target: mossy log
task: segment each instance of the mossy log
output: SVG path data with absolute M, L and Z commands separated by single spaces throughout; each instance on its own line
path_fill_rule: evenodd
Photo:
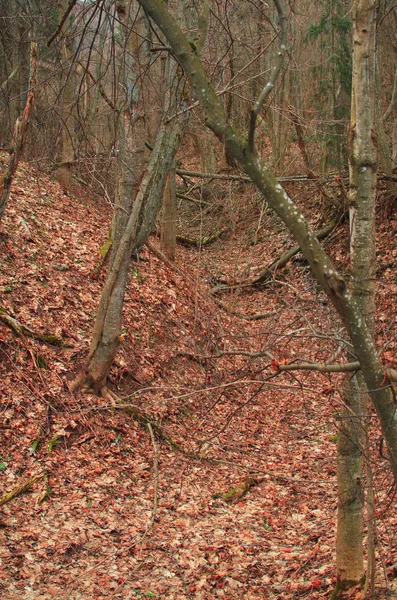
M 21 338 L 28 337 L 33 338 L 51 345 L 68 347 L 61 339 L 54 335 L 50 334 L 42 334 L 35 332 L 27 327 L 21 323 L 14 317 L 8 314 L 4 309 L 0 307 L 0 320 L 17 334 Z
M 21 484 L 15 487 L 12 491 L 5 494 L 0 498 L 0 506 L 2 506 L 9 502 L 18 496 L 22 494 L 31 488 L 33 484 L 45 476 L 44 471 L 32 477 Z

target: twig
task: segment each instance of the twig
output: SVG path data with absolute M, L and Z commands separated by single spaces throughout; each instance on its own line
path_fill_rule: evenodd
M 154 494 L 152 515 L 149 523 L 140 541 L 141 546 L 140 551 L 140 556 L 142 559 L 142 546 L 145 539 L 150 532 L 154 524 L 156 518 L 158 507 L 158 498 L 159 476 L 158 463 L 159 465 L 159 456 L 158 449 L 152 427 L 151 423 L 147 421 L 147 427 L 149 431 L 153 447 L 154 455 Z

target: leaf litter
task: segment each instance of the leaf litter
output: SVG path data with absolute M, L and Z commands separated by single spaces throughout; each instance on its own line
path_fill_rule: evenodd
M 202 251 L 179 247 L 175 270 L 171 270 L 143 247 L 138 260 L 133 262 L 125 304 L 121 347 L 110 375 L 110 385 L 124 402 L 144 412 L 169 438 L 157 437 L 158 465 L 150 432 L 125 412 L 90 394 L 71 395 L 68 385 L 87 351 L 105 271 L 97 271 L 101 248 L 106 241 L 111 218 L 111 207 L 78 186 L 67 197 L 53 181 L 24 164 L 19 169 L 0 236 L 0 275 L 1 307 L 33 331 L 59 336 L 64 345 L 56 347 L 31 338 L 19 339 L 0 321 L 0 373 L 1 421 L 0 476 L 2 495 L 41 472 L 46 474 L 29 489 L 2 507 L 0 519 L 0 591 L 5 599 L 165 598 L 173 600 L 329 598 L 335 585 L 335 538 L 337 502 L 335 413 L 341 401 L 341 378 L 306 372 L 279 375 L 275 365 L 302 359 L 320 362 L 331 357 L 344 333 L 306 267 L 296 260 L 263 290 L 233 290 L 221 298 L 228 310 L 221 310 L 210 293 L 209 272 L 230 281 L 256 275 L 290 243 L 283 229 L 251 247 L 247 241 L 258 226 L 251 198 L 229 237 Z M 375 419 L 371 422 L 372 458 L 377 494 L 378 590 L 395 590 L 397 518 L 388 465 L 378 454 L 379 433 Z M 379 225 L 379 262 L 382 273 L 378 296 L 378 340 L 389 361 L 395 357 L 396 340 L 393 304 L 397 290 L 393 268 L 395 219 Z M 333 240 L 331 252 L 348 273 L 345 231 Z M 253 322 L 241 320 L 232 311 L 246 314 L 269 313 L 268 318 Z M 274 216 L 265 215 L 263 232 L 274 225 Z M 263 352 L 256 359 L 245 354 Z M 345 597 L 357 598 L 357 590 Z

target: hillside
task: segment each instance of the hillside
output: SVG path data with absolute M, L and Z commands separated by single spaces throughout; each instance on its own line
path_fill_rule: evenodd
M 225 199 L 214 216 L 187 209 L 179 230 L 198 239 L 219 229 L 228 216 L 228 228 L 214 244 L 200 249 L 179 246 L 174 269 L 145 246 L 131 264 L 131 278 L 125 303 L 123 339 L 109 384 L 123 403 L 114 406 L 89 393 L 72 394 L 68 387 L 87 353 L 105 268 L 99 268 L 101 247 L 105 244 L 111 217 L 111 206 L 77 185 L 68 197 L 46 176 L 23 163 L 18 171 L 0 235 L 0 308 L 36 335 L 19 336 L 0 319 L 1 495 L 40 475 L 27 490 L 2 506 L 0 518 L 1 596 L 6 599 L 111 599 L 157 598 L 172 600 L 329 598 L 335 585 L 336 463 L 337 410 L 340 403 L 340 377 L 304 372 L 281 373 L 277 366 L 303 359 L 322 363 L 338 349 L 333 336 L 344 339 L 344 332 L 304 262 L 298 256 L 261 288 L 230 287 L 228 292 L 212 295 L 211 288 L 254 278 L 292 244 L 283 226 L 266 210 L 261 211 L 256 197 L 244 185 L 216 190 Z M 379 431 L 374 417 L 372 424 L 373 464 L 377 492 L 378 592 L 397 591 L 394 579 L 397 572 L 397 517 L 387 462 L 378 456 Z M 388 360 L 395 356 L 397 283 L 395 270 L 397 220 L 379 216 L 378 340 Z M 313 188 L 302 182 L 290 190 L 318 231 L 328 220 L 315 209 Z M 324 242 L 341 268 L 348 271 L 347 224 L 341 224 Z M 56 336 L 56 340 L 39 340 L 36 334 Z

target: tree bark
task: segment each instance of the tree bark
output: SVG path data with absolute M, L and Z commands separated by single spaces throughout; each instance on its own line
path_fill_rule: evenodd
M 63 190 L 67 192 L 70 188 L 72 180 L 74 157 L 74 145 L 73 141 L 74 121 L 73 113 L 74 93 L 73 60 L 73 38 L 72 34 L 67 34 L 61 41 L 62 72 L 61 117 L 62 121 L 61 126 L 61 142 L 62 146 L 60 159 L 60 163 L 57 170 L 57 178 Z M 68 3 L 67 0 L 58 0 L 59 19 L 61 20 L 67 8 Z
M 161 30 L 168 40 L 176 57 L 190 81 L 195 95 L 202 107 L 207 125 L 225 146 L 227 152 L 238 161 L 252 181 L 264 195 L 269 205 L 284 222 L 298 243 L 316 278 L 332 302 L 347 330 L 364 375 L 371 397 L 380 419 L 389 454 L 395 480 L 397 481 L 397 418 L 393 396 L 385 381 L 383 367 L 379 359 L 375 344 L 360 308 L 348 289 L 346 282 L 336 269 L 315 236 L 307 221 L 278 182 L 275 177 L 260 160 L 256 152 L 249 150 L 246 139 L 236 127 L 227 122 L 224 110 L 198 56 L 161 0 L 139 0 L 140 4 Z
M 72 385 L 72 389 L 76 390 L 82 387 L 88 387 L 99 393 L 105 388 L 109 371 L 119 347 L 120 337 L 121 316 L 128 274 L 131 253 L 144 243 L 151 231 L 160 206 L 166 180 L 170 168 L 174 160 L 181 133 L 181 121 L 164 119 L 160 127 L 149 163 L 138 189 L 127 223 L 114 251 L 113 256 L 101 296 L 94 328 L 90 349 L 84 370 L 79 373 Z
M 349 140 L 350 191 L 349 195 L 350 213 L 352 293 L 371 333 L 374 329 L 376 250 L 375 227 L 375 206 L 377 175 L 377 146 L 375 140 L 375 116 L 376 112 L 375 81 L 376 40 L 376 0 L 355 0 L 353 4 L 353 61 L 351 122 Z M 338 517 L 336 550 L 339 587 L 344 589 L 364 582 L 363 538 L 364 493 L 363 476 L 363 456 L 366 451 L 366 416 L 368 400 L 368 392 L 361 372 L 345 379 L 344 407 L 339 414 L 340 428 L 338 443 Z

